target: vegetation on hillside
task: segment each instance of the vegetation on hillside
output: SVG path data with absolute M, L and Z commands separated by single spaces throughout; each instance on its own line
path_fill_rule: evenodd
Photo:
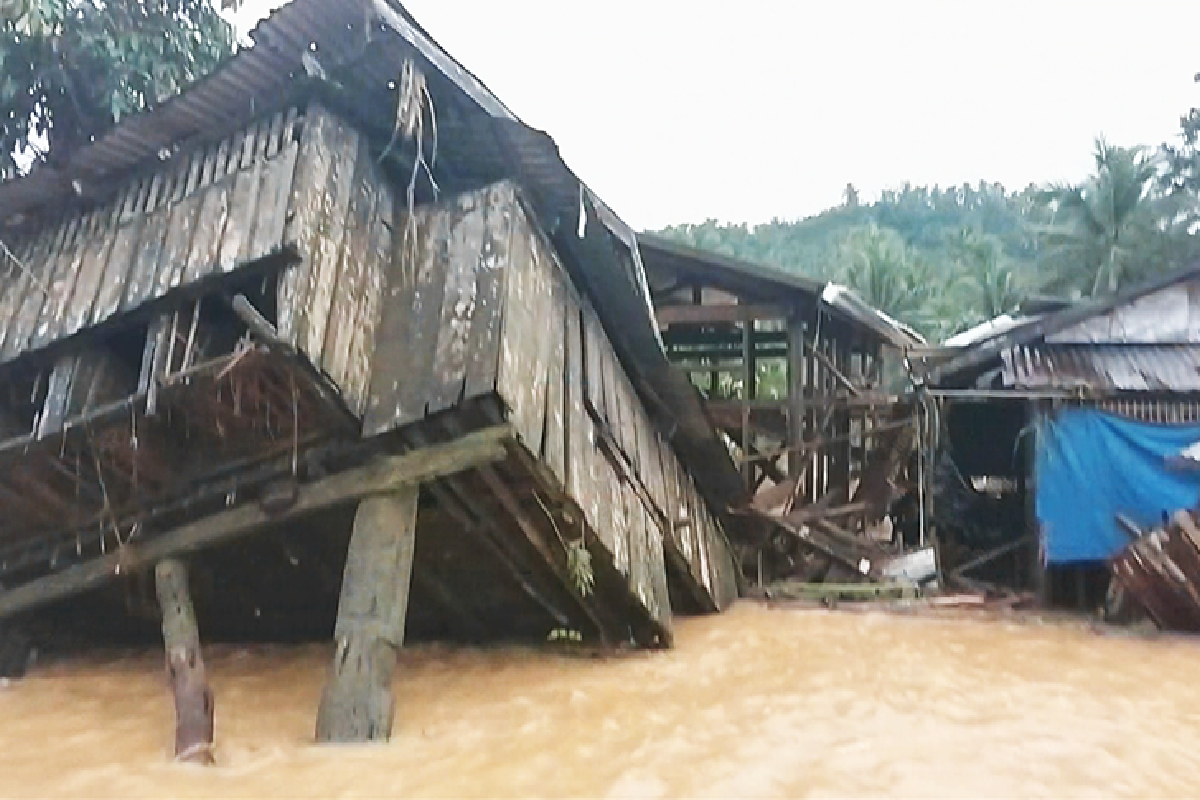
M 994 182 L 950 187 L 903 186 L 865 204 L 854 186 L 847 185 L 841 204 L 807 219 L 791 222 L 776 220 L 762 225 L 724 224 L 714 220 L 668 227 L 660 233 L 687 244 L 853 286 L 871 304 L 909 323 L 935 341 L 992 317 L 1016 311 L 1023 300 L 1035 295 L 1082 297 L 1112 292 L 1153 275 L 1178 269 L 1200 256 L 1200 239 L 1193 233 L 1200 221 L 1200 109 L 1184 117 L 1178 142 L 1157 148 L 1116 146 L 1098 138 L 1094 151 L 1094 172 L 1078 185 L 1029 186 L 1015 193 Z

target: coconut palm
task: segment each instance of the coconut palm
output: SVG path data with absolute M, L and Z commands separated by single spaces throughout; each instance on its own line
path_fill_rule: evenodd
M 928 261 L 905 241 L 897 231 L 870 223 L 851 230 L 842 239 L 837 248 L 837 266 L 834 272 L 834 278 L 855 290 L 864 301 L 893 317 L 911 325 L 924 333 L 936 336 L 942 316 L 939 312 L 947 295 L 941 281 L 935 280 Z
M 947 243 L 955 271 L 959 276 L 961 318 L 959 324 L 973 324 L 1013 312 L 1030 289 L 1028 278 L 1020 274 L 1014 260 L 1005 253 L 1003 242 L 996 236 L 982 233 L 970 228 L 963 228 L 948 237 Z
M 1111 146 L 1101 137 L 1095 141 L 1095 173 L 1078 185 L 1057 184 L 1043 191 L 1041 197 L 1052 213 L 1052 222 L 1041 230 L 1047 247 L 1044 260 L 1056 277 L 1057 288 L 1075 288 L 1090 294 L 1113 291 L 1147 267 L 1139 257 L 1141 245 L 1163 227 L 1165 209 L 1155 192 L 1158 163 L 1148 148 Z

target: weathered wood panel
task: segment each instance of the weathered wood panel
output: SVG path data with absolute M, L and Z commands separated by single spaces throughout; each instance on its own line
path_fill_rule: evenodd
M 390 234 L 393 258 L 387 268 L 386 285 L 375 338 L 375 355 L 363 432 L 369 435 L 412 422 L 469 398 L 494 393 L 501 369 L 501 320 L 506 313 L 530 314 L 524 306 L 514 307 L 514 292 L 523 297 L 530 291 L 523 282 L 512 286 L 503 274 L 514 258 L 512 247 L 520 248 L 517 258 L 529 259 L 529 248 L 512 239 L 512 189 L 505 203 L 503 190 L 492 188 L 435 206 L 401 211 Z M 526 359 L 529 351 L 510 347 L 509 359 Z M 515 362 L 505 377 L 511 379 L 522 368 Z
M 31 350 L 39 349 L 155 300 L 171 290 L 200 279 L 218 268 L 230 270 L 263 257 L 281 248 L 297 154 L 294 129 L 298 121 L 295 111 L 275 116 L 225 140 L 170 158 L 156 173 L 139 175 L 98 209 L 68 214 L 19 247 L 22 269 L 0 270 L 0 362 L 7 362 Z M 261 202 L 236 203 L 239 185 L 248 184 L 247 173 L 254 174 L 255 187 L 264 186 Z
M 719 562 L 730 560 L 722 530 L 711 514 L 701 515 L 702 500 L 672 452 L 655 429 L 593 308 L 575 289 L 549 241 L 538 230 L 512 185 L 500 184 L 447 202 L 400 214 L 378 330 L 364 434 L 378 434 L 451 407 L 462 398 L 496 393 L 504 402 L 520 442 L 546 466 L 546 476 L 575 506 L 638 602 L 661 624 L 670 625 L 663 546 L 681 554 L 690 566 L 686 578 L 712 597 L 710 607 L 723 608 L 735 595 L 718 573 Z M 690 511 L 676 532 L 680 494 Z
M 343 387 L 352 411 L 359 416 L 365 415 L 374 358 L 377 345 L 377 333 L 382 311 L 383 296 L 387 289 L 386 272 L 393 246 L 394 209 L 392 191 L 381 185 L 376 191 L 376 201 L 367 244 L 367 258 L 362 291 L 359 300 L 359 308 L 351 342 L 348 371 Z
M 359 143 L 360 151 L 356 159 L 357 167 L 344 225 L 344 237 L 333 283 L 333 291 L 325 342 L 319 355 L 321 368 L 338 386 L 345 388 L 351 354 L 350 344 L 359 321 L 357 317 L 368 269 L 368 259 L 378 262 L 387 256 L 367 253 L 371 221 L 378 192 L 369 175 L 372 165 L 365 141 Z M 378 268 L 378 263 L 372 263 L 371 268 Z

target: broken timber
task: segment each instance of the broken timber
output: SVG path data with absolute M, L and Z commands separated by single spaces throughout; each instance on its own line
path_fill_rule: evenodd
M 0 620 L 35 607 L 98 587 L 124 573 L 130 573 L 164 559 L 210 547 L 248 534 L 265 525 L 365 497 L 386 494 L 404 486 L 448 475 L 503 458 L 511 432 L 506 424 L 468 434 L 457 440 L 401 455 L 384 457 L 365 465 L 298 487 L 295 502 L 283 512 L 272 514 L 255 505 L 240 506 L 182 526 L 140 544 L 130 544 L 109 555 L 44 577 L 0 593 Z

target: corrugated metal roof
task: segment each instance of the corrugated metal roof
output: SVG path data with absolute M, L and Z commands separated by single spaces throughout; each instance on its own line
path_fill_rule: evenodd
M 1020 346 L 1002 353 L 1002 378 L 1006 386 L 1023 389 L 1094 390 L 1189 392 L 1200 391 L 1200 343 L 1177 345 L 1055 345 Z
M 1014 348 L 1031 346 L 1057 333 L 1082 322 L 1105 314 L 1155 292 L 1197 278 L 1200 274 L 1200 260 L 1190 266 L 1121 291 L 1111 296 L 1087 299 L 1037 318 L 999 334 L 991 336 L 964 348 L 950 359 L 937 365 L 923 379 L 927 385 L 943 388 L 968 384 L 978 373 L 995 368 L 996 360 L 1002 358 L 1004 353 Z
M 718 508 L 743 492 L 740 476 L 708 423 L 696 390 L 669 365 L 647 304 L 645 284 L 633 231 L 595 197 L 564 163 L 552 138 L 521 123 L 484 85 L 436 44 L 397 3 L 377 0 L 292 0 L 257 26 L 251 35 L 255 46 L 234 56 L 213 74 L 161 107 L 128 118 L 93 144 L 75 152 L 62 167 L 36 167 L 29 175 L 0 184 L 0 225 L 11 224 L 49 208 L 56 212 L 74 199 L 92 203 L 112 198 L 139 172 L 197 143 L 226 135 L 252 119 L 297 101 L 309 92 L 340 95 L 342 102 L 334 108 L 371 136 L 387 138 L 394 125 L 394 85 L 407 59 L 414 59 L 426 80 L 437 116 L 439 154 L 434 173 L 444 190 L 459 191 L 508 178 L 520 183 L 576 280 L 590 293 L 625 367 L 649 400 L 670 411 L 676 427 L 675 444 L 709 499 Z M 305 54 L 314 55 L 331 82 L 310 80 L 304 65 Z

